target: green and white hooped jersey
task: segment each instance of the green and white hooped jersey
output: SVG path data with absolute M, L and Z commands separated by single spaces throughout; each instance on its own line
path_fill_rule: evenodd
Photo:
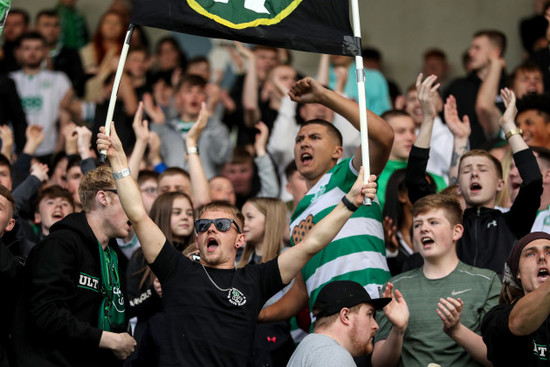
M 326 283 L 332 280 L 352 280 L 362 284 L 373 298 L 378 298 L 381 287 L 390 277 L 385 254 L 385 247 L 382 220 L 382 210 L 377 199 L 369 206 L 363 206 L 356 211 L 329 245 L 323 250 L 314 256 L 302 269 L 302 274 L 308 290 L 310 310 L 313 305 L 318 293 Z M 290 228 L 292 245 L 300 242 L 312 226 L 320 221 L 337 205 L 352 186 L 356 179 L 358 173 L 354 168 L 349 158 L 339 163 L 323 176 L 299 203 L 291 218 Z

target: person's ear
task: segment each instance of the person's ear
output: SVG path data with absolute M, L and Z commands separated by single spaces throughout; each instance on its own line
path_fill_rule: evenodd
M 96 194 L 96 201 L 102 206 L 106 206 L 109 204 L 109 200 L 107 198 L 107 194 L 105 191 L 101 190 L 99 190 Z
M 246 241 L 246 235 L 243 233 L 239 234 L 238 235 L 235 242 L 235 248 L 237 249 L 243 246 L 245 246 L 244 245 Z
M 38 224 L 41 223 L 41 217 L 39 212 L 35 212 L 34 215 L 34 222 Z
M 10 231 L 14 228 L 15 224 L 15 219 L 11 218 L 8 222 L 8 223 L 5 229 L 5 232 L 9 232 Z
M 455 242 L 459 240 L 462 236 L 464 231 L 464 229 L 463 225 L 459 224 L 456 224 L 453 228 L 453 235 L 452 237 Z
M 341 146 L 336 146 L 333 152 L 332 158 L 337 160 L 341 158 L 343 154 L 343 147 Z
M 503 179 L 499 179 L 498 183 L 497 184 L 496 189 L 497 193 L 502 191 L 505 187 L 505 181 Z
M 349 325 L 351 324 L 350 317 L 350 309 L 346 307 L 345 307 L 341 309 L 339 315 L 340 322 L 345 325 Z

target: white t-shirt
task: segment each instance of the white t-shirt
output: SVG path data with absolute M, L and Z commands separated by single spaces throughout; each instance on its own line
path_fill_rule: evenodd
M 37 149 L 35 155 L 40 156 L 53 153 L 58 134 L 57 122 L 59 118 L 60 104 L 67 92 L 71 88 L 71 84 L 68 78 L 64 73 L 55 71 L 43 70 L 34 75 L 26 75 L 20 70 L 9 74 L 14 81 L 24 110 L 26 114 L 27 123 L 42 126 L 45 135 L 45 139 Z

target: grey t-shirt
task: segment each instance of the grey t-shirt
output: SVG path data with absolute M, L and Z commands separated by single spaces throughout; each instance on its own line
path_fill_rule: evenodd
M 287 367 L 332 367 L 336 366 L 343 367 L 357 367 L 350 353 L 333 339 L 325 335 L 312 333 L 306 336 L 299 345 L 288 362 Z

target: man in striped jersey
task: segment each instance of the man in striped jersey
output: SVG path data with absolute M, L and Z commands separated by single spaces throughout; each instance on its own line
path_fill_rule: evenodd
M 278 303 L 265 309 L 260 316 L 261 321 L 290 318 L 306 306 L 308 301 L 311 308 L 319 291 L 324 285 L 333 280 L 353 280 L 360 284 L 376 299 L 379 294 L 379 288 L 390 277 L 385 256 L 385 248 L 382 221 L 382 210 L 377 199 L 369 206 L 364 206 L 358 209 L 332 242 L 323 250 L 312 258 L 297 276 L 294 286 Z M 355 180 L 359 169 L 362 164 L 360 145 L 353 156 L 338 163 L 342 153 L 342 137 L 339 131 L 329 122 L 317 119 L 305 122 L 301 127 L 295 140 L 294 152 L 297 169 L 306 179 L 308 192 L 298 205 L 291 218 L 291 239 L 292 245 L 299 243 L 311 228 L 337 205 L 343 193 L 347 192 Z M 309 76 L 295 83 L 289 94 L 292 100 L 301 103 L 319 103 L 328 107 L 348 120 L 355 128 L 359 130 L 359 109 L 356 103 L 326 88 Z M 393 130 L 385 121 L 371 111 L 367 110 L 371 173 L 378 175 L 384 167 L 388 159 L 393 141 Z

